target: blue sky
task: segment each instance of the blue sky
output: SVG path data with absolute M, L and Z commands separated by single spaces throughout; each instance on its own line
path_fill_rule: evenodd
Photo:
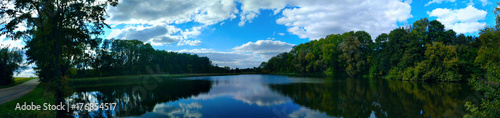
M 362 0 L 349 0 L 343 1 L 327 0 L 195 0 L 121 0 L 117 7 L 108 8 L 109 17 L 106 22 L 111 25 L 112 29 L 107 29 L 103 38 L 112 38 L 128 40 L 136 39 L 153 44 L 155 49 L 173 51 L 196 54 L 209 57 L 215 65 L 244 68 L 257 66 L 262 62 L 279 53 L 289 51 L 293 46 L 323 37 L 329 34 L 336 34 L 351 31 L 365 30 L 374 38 L 382 33 L 387 33 L 395 28 L 410 25 L 417 20 L 427 17 L 430 21 L 437 19 L 443 23 L 447 29 L 452 29 L 459 33 L 463 33 L 467 35 L 477 35 L 478 29 L 495 24 L 495 15 L 492 11 L 497 5 L 498 1 L 476 0 L 375 0 L 368 1 Z M 1 36 L 2 44 L 9 44 L 13 47 L 23 47 L 22 41 L 13 41 Z M 30 69 L 17 76 L 29 76 L 34 71 Z

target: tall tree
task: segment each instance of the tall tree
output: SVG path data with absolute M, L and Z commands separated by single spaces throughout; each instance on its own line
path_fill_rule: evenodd
M 41 82 L 45 82 L 52 83 L 52 87 L 56 92 L 56 102 L 63 102 L 66 88 L 65 82 L 67 81 L 67 70 L 72 66 L 72 60 L 74 55 L 81 55 L 85 49 L 83 47 L 89 46 L 93 47 L 97 46 L 97 42 L 91 37 L 102 34 L 105 27 L 110 27 L 104 22 L 106 13 L 106 7 L 110 5 L 114 6 L 118 4 L 118 0 L 109 0 L 105 1 L 91 0 L 7 0 L 7 2 L 2 2 L 2 8 L 0 11 L 0 18 L 10 20 L 6 22 L 4 27 L 0 29 L 1 33 L 6 35 L 15 40 L 23 39 L 26 41 L 27 55 L 29 63 L 35 63 L 37 67 L 35 69 L 39 77 Z M 18 25 L 25 25 L 27 30 L 23 31 L 18 30 Z M 6 8 L 7 4 L 14 4 L 14 8 Z M 57 116 L 62 117 L 65 112 L 58 112 Z
M 358 37 L 356 37 L 355 33 L 351 31 L 352 32 L 345 33 L 342 35 L 346 38 L 344 38 L 344 42 L 339 45 L 339 50 L 343 51 L 342 52 L 342 54 L 338 57 L 342 60 L 346 62 L 345 69 L 347 74 L 351 76 L 352 77 L 356 76 L 358 73 L 362 71 L 366 63 L 366 60 L 364 55 L 362 51 L 363 49 L 363 45 L 361 41 Z
M 106 13 L 106 6 L 111 5 L 116 6 L 119 1 L 115 0 L 100 1 L 94 0 L 17 0 L 8 0 L 7 4 L 12 3 L 16 6 L 12 9 L 7 8 L 0 10 L 2 18 L 12 19 L 1 29 L 2 34 L 5 34 L 15 40 L 22 39 L 26 40 L 27 55 L 30 63 L 35 63 L 37 66 L 36 70 L 42 82 L 57 82 L 66 75 L 66 71 L 70 66 L 71 58 L 75 53 L 80 54 L 85 50 L 81 47 L 88 46 L 96 47 L 97 43 L 93 40 L 92 35 L 98 35 L 103 33 L 103 28 L 110 27 L 104 22 Z M 16 30 L 18 25 L 23 25 L 24 22 L 28 30 L 22 31 Z

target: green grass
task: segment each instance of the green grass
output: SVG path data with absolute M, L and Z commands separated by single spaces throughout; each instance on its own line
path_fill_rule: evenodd
M 37 79 L 36 78 L 22 77 L 14 77 L 14 83 L 12 83 L 8 85 L 4 85 L 0 86 L 0 89 L 5 88 L 6 88 L 18 85 L 33 79 Z
M 30 105 L 32 101 L 34 105 L 42 105 L 41 109 L 44 109 L 43 104 L 46 103 L 54 104 L 55 100 L 54 95 L 53 93 L 46 90 L 44 86 L 46 86 L 45 85 L 41 83 L 29 93 L 19 98 L 9 102 L 0 105 L 0 117 L 8 118 L 15 117 L 45 117 L 49 118 L 51 117 L 55 117 L 56 113 L 56 111 L 52 111 L 46 110 L 48 111 L 40 110 L 41 111 L 35 110 L 28 110 L 24 111 L 20 110 L 15 110 L 17 104 L 18 102 L 21 106 L 25 102 Z

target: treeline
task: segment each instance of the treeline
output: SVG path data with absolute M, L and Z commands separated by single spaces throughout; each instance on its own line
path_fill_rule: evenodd
M 16 73 L 20 73 L 22 70 L 26 68 L 27 67 L 22 65 L 23 59 L 23 54 L 22 50 L 18 49 L 10 49 L 8 48 L 9 46 L 6 47 L 0 48 L 0 85 L 7 85 L 13 83 L 14 83 L 13 75 Z
M 430 22 L 426 17 L 415 22 L 412 26 L 402 27 L 393 30 L 388 34 L 384 33 L 378 36 L 372 42 L 372 37 L 365 31 L 350 32 L 329 35 L 323 38 L 295 46 L 290 52 L 282 53 L 261 64 L 262 72 L 267 73 L 296 73 L 301 75 L 314 74 L 320 74 L 326 76 L 350 76 L 381 77 L 393 79 L 414 80 L 443 81 L 461 81 L 473 77 L 485 75 L 485 71 L 476 60 L 480 51 L 481 46 L 488 42 L 482 41 L 487 39 L 481 39 L 477 37 L 467 36 L 463 34 L 458 34 L 452 30 L 446 30 L 443 24 L 436 20 Z M 484 35 L 486 31 L 481 31 Z
M 76 59 L 76 65 L 74 68 L 70 68 L 68 74 L 72 77 L 85 77 L 106 76 L 125 75 L 148 74 L 168 74 L 191 73 L 224 73 L 229 72 L 228 67 L 224 68 L 212 65 L 211 61 L 206 57 L 200 57 L 195 54 L 179 53 L 170 51 L 156 50 L 149 44 L 136 40 L 119 40 L 115 39 L 111 40 L 104 39 L 99 39 L 98 41 L 100 45 L 92 49 L 88 49 L 85 53 Z

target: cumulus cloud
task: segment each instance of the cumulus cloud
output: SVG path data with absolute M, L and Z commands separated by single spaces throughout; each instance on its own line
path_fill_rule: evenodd
M 393 0 L 373 1 L 367 0 L 332 1 L 316 0 L 307 0 L 303 1 L 296 1 L 293 5 L 298 7 L 284 9 L 282 12 L 283 17 L 277 19 L 277 23 L 288 26 L 288 32 L 297 35 L 301 38 L 308 38 L 312 40 L 321 38 L 329 34 L 343 33 L 349 31 L 354 31 L 363 30 L 368 32 L 374 37 L 382 33 L 387 32 L 398 27 L 397 22 L 405 22 L 412 17 L 411 10 L 410 1 Z
M 201 34 L 201 30 L 206 26 L 216 24 L 224 20 L 237 18 L 235 14 L 239 12 L 236 8 L 236 4 L 234 0 L 212 0 L 208 1 L 188 0 L 172 0 L 168 1 L 162 0 L 150 0 L 146 1 L 140 0 L 124 0 L 120 2 L 118 6 L 108 8 L 108 13 L 111 15 L 107 23 L 114 24 L 144 24 L 165 27 L 168 31 L 173 30 L 173 31 L 167 33 L 165 29 L 154 27 L 150 27 L 144 31 L 137 30 L 121 31 L 123 32 L 113 31 L 112 34 L 114 36 L 109 38 L 117 38 L 130 36 L 136 38 L 133 36 L 144 37 L 142 41 L 148 41 L 155 45 L 160 45 L 178 42 L 177 45 L 189 45 L 193 46 L 198 45 L 202 42 L 199 40 L 185 40 Z M 194 22 L 202 24 L 198 26 L 193 26 L 190 28 L 182 29 L 174 26 L 174 24 L 179 24 L 186 23 L 189 22 Z M 141 32 L 151 31 L 154 34 L 147 34 L 150 36 L 139 35 Z
M 145 26 L 141 25 L 135 26 L 128 26 L 122 29 L 113 29 L 108 38 L 128 39 L 133 40 L 131 39 L 136 39 L 141 41 L 150 43 L 154 45 L 160 46 L 166 44 L 177 43 L 178 46 L 186 45 L 195 46 L 200 44 L 202 42 L 199 40 L 187 40 L 187 39 L 195 37 L 201 34 L 202 27 L 193 27 L 189 29 L 185 29 L 183 30 L 174 26 L 170 25 L 160 24 L 161 25 Z
M 441 3 L 445 1 L 448 2 L 454 2 L 457 0 L 433 0 L 429 2 L 424 6 L 427 6 L 433 3 L 441 4 Z
M 250 23 L 254 19 L 260 14 L 261 10 L 273 10 L 275 15 L 281 13 L 276 22 L 288 27 L 288 32 L 297 35 L 301 38 L 317 39 L 333 33 L 341 33 L 349 31 L 353 31 L 364 30 L 370 33 L 374 37 L 381 33 L 388 32 L 397 27 L 397 22 L 406 22 L 407 19 L 413 17 L 410 13 L 411 9 L 410 5 L 411 1 L 392 0 L 380 1 L 365 1 L 361 0 L 349 1 L 335 1 L 313 0 L 304 1 L 288 0 L 214 0 L 207 1 L 187 0 L 173 0 L 169 1 L 157 0 L 144 1 L 140 0 L 125 0 L 120 2 L 117 7 L 110 7 L 108 10 L 110 18 L 107 22 L 111 24 L 146 24 L 153 25 L 164 24 L 171 25 L 192 22 L 201 24 L 188 29 L 200 32 L 185 32 L 186 29 L 177 28 L 184 32 L 178 32 L 182 39 L 177 38 L 178 41 L 184 40 L 189 33 L 201 33 L 200 29 L 215 24 L 224 24 L 224 20 L 231 19 L 235 19 L 238 15 L 240 21 L 237 25 L 242 26 L 246 23 Z M 238 2 L 241 4 L 239 9 L 236 7 Z M 176 39 L 175 36 L 167 37 L 171 39 Z M 277 35 L 284 35 L 283 32 Z M 178 43 L 179 46 L 185 43 Z
M 231 18 L 235 18 L 238 11 L 235 7 L 236 5 L 233 0 L 212 0 L 208 1 L 188 0 L 171 0 L 167 1 L 163 0 L 150 0 L 146 1 L 140 0 L 122 0 L 117 7 L 111 7 L 107 10 L 111 15 L 109 22 L 113 24 L 120 23 L 131 23 L 135 24 L 142 23 L 148 23 L 152 24 L 159 23 L 176 23 L 176 24 L 189 22 L 194 21 L 208 25 L 214 24 L 226 19 Z
M 252 19 L 256 18 L 260 13 L 260 10 L 265 9 L 267 9 L 274 10 L 274 14 L 276 14 L 278 13 L 287 6 L 288 1 L 286 0 L 242 0 L 240 1 L 242 5 L 241 7 L 242 11 L 240 14 L 240 21 L 238 25 L 241 26 L 242 26 L 247 22 L 252 22 Z
M 282 36 L 286 34 L 282 33 L 278 33 L 278 35 L 281 35 Z
M 119 32 L 115 37 L 115 38 L 122 39 L 127 39 L 132 40 L 136 39 L 145 42 L 149 42 L 152 40 L 162 41 L 167 42 L 176 42 L 176 40 L 169 38 L 168 38 L 165 36 L 164 35 L 168 33 L 168 29 L 167 28 L 163 26 L 157 25 L 158 26 L 144 27 L 130 27 L 122 29 L 123 30 L 116 31 L 114 32 Z
M 284 42 L 272 40 L 259 40 L 255 42 L 249 42 L 245 44 L 238 46 L 234 47 L 231 52 L 217 51 L 210 49 L 203 48 L 201 49 L 185 49 L 176 51 L 182 53 L 187 53 L 196 54 L 200 56 L 205 56 L 209 58 L 214 64 L 218 64 L 220 66 L 228 66 L 234 68 L 238 67 L 239 68 L 250 68 L 255 67 L 260 65 L 260 63 L 267 60 L 273 56 L 276 56 L 277 54 L 290 51 L 294 45 Z M 257 57 L 261 57 L 263 59 L 257 59 Z
M 268 59 L 280 53 L 287 52 L 291 50 L 293 46 L 296 46 L 294 44 L 290 44 L 285 42 L 270 40 L 259 40 L 255 42 L 249 42 L 240 46 L 233 48 L 235 51 L 242 52 L 251 52 L 255 54 L 261 55 L 261 57 L 267 60 Z
M 470 5 L 465 8 L 461 9 L 455 9 L 439 8 L 435 9 L 430 12 L 427 12 L 428 15 L 432 17 L 438 17 L 437 20 L 444 24 L 447 29 L 453 29 L 455 32 L 460 33 L 472 33 L 477 31 L 481 28 L 482 28 L 487 25 L 486 24 L 485 22 L 480 22 L 480 20 L 484 20 L 486 16 L 487 12 L 486 11 L 477 9 L 471 5 Z

